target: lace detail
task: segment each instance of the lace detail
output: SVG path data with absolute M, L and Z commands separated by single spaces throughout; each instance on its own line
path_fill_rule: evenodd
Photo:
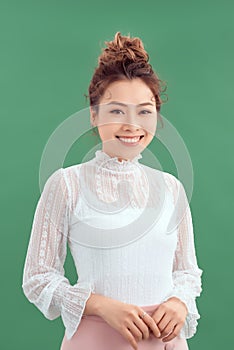
M 95 152 L 95 156 L 94 160 L 97 167 L 101 167 L 107 169 L 109 169 L 115 172 L 131 171 L 135 171 L 137 166 L 139 166 L 139 164 L 138 160 L 142 158 L 142 157 L 141 153 L 135 156 L 133 159 L 129 160 L 125 160 L 119 161 L 117 155 L 116 157 L 112 157 L 102 150 L 98 150 Z
M 184 324 L 180 332 L 180 338 L 190 338 L 195 334 L 198 323 L 197 321 L 200 317 L 196 304 L 196 297 L 200 296 L 201 292 L 202 292 L 201 277 L 203 270 L 198 267 L 195 250 L 193 228 L 191 212 L 187 197 L 182 183 L 172 175 L 168 174 L 169 178 L 168 183 L 173 195 L 174 203 L 177 208 L 177 212 L 181 215 L 181 211 L 183 211 L 183 217 L 178 226 L 178 240 L 173 263 L 173 274 L 172 272 L 174 288 L 164 299 L 164 301 L 174 296 L 178 298 L 183 302 L 184 302 L 188 309 L 188 313 Z M 179 203 L 176 201 L 180 198 Z M 179 193 L 183 194 L 180 197 Z
M 141 153 L 131 160 L 119 162 L 117 157 L 111 157 L 103 151 L 96 151 L 95 156 L 91 161 L 55 171 L 48 179 L 36 207 L 24 268 L 22 287 L 25 295 L 31 303 L 35 304 L 45 317 L 51 320 L 61 316 L 69 340 L 73 335 L 79 326 L 84 310 L 86 302 L 92 293 L 98 293 L 120 301 L 140 305 L 159 303 L 173 296 L 180 298 L 186 305 L 189 311 L 184 325 L 180 333 L 180 337 L 191 338 L 196 331 L 197 321 L 200 316 L 196 306 L 196 297 L 200 295 L 202 270 L 198 268 L 194 244 L 192 218 L 185 192 L 181 183 L 173 175 L 156 170 L 139 163 Z M 95 235 L 99 234 L 103 228 L 107 230 L 122 227 L 131 230 L 147 231 L 147 233 L 133 243 L 116 249 L 100 249 L 79 245 L 79 234 L 86 236 L 84 232 L 89 233 L 91 226 Z M 64 265 L 68 242 L 79 278 L 73 287 L 65 276 Z M 171 215 L 174 211 L 182 218 L 177 227 L 170 235 L 164 235 Z M 144 207 L 150 196 L 147 206 L 159 209 L 158 213 L 154 210 L 143 210 L 139 212 L 131 208 Z M 130 207 L 127 215 L 124 210 L 112 210 L 112 205 L 117 205 L 124 209 Z M 154 219 L 159 216 L 159 225 L 150 224 L 151 212 Z M 117 185 L 125 179 L 127 187 Z M 164 201 L 165 190 L 171 196 L 165 196 L 169 201 Z M 173 281 L 173 289 L 168 292 Z M 143 277 L 139 284 L 139 275 Z M 181 189 L 182 196 L 177 196 Z M 132 192 L 128 190 L 131 184 Z M 175 205 L 178 197 L 179 203 Z
M 94 292 L 94 286 L 88 282 L 82 283 L 78 282 L 72 287 L 68 280 L 64 275 L 64 264 L 66 256 L 66 247 L 68 231 L 68 217 L 70 207 L 68 201 L 68 194 L 63 175 L 63 169 L 59 169 L 50 176 L 45 185 L 35 212 L 31 235 L 24 267 L 22 288 L 25 295 L 31 303 L 35 304 L 45 317 L 51 320 L 61 316 L 65 326 L 68 339 L 70 339 L 75 332 L 80 322 L 86 302 L 92 292 Z
M 144 207 L 149 195 L 149 186 L 147 176 L 142 166 L 138 161 L 142 156 L 140 153 L 131 160 L 123 160 L 120 162 L 117 157 L 112 157 L 103 151 L 99 150 L 95 152 L 95 157 L 90 161 L 81 165 L 80 178 L 83 197 L 87 197 L 87 193 L 84 193 L 88 182 L 89 186 L 87 187 L 92 189 L 91 194 L 96 193 L 98 198 L 100 207 L 108 211 L 108 207 L 104 206 L 106 204 L 112 205 L 116 208 L 121 208 L 128 206 L 135 208 Z M 85 202 L 93 203 L 97 201 L 93 196 Z M 93 184 L 94 184 L 96 188 L 92 188 Z

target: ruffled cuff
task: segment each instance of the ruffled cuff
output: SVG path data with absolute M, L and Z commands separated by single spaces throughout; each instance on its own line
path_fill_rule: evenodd
M 180 331 L 179 336 L 179 338 L 183 338 L 187 339 L 193 337 L 197 330 L 197 326 L 198 324 L 197 319 L 201 318 L 199 314 L 196 314 L 188 313 L 187 318 L 186 316 L 185 322 L 183 326 Z
M 77 330 L 81 320 L 85 307 L 87 301 L 92 293 L 95 293 L 94 286 L 88 283 L 84 282 L 79 282 L 72 286 L 66 286 L 66 292 L 62 295 L 61 304 L 61 316 L 63 323 L 65 327 L 65 333 L 68 340 L 70 340 L 74 334 Z
M 193 337 L 197 330 L 197 326 L 198 324 L 197 320 L 200 319 L 200 315 L 197 308 L 195 299 L 188 296 L 182 295 L 179 293 L 174 292 L 167 296 L 164 300 L 165 301 L 172 297 L 176 297 L 182 301 L 187 306 L 188 312 L 183 326 L 178 334 L 179 338 L 183 338 L 187 339 Z

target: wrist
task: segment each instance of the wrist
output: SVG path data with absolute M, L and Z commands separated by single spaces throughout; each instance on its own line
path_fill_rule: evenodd
M 188 309 L 186 303 L 178 297 L 173 296 L 168 299 L 166 300 L 169 301 L 175 301 L 181 303 L 185 308 L 188 314 Z
M 109 298 L 103 295 L 99 294 L 91 294 L 91 296 L 89 302 L 90 310 L 91 314 L 97 315 L 98 316 L 103 317 L 105 310 L 105 308 L 104 307 L 109 299 Z
M 86 315 L 95 315 L 99 316 L 99 313 L 101 309 L 101 305 L 102 305 L 101 301 L 103 298 L 103 296 L 95 293 L 91 293 L 90 296 L 86 302 L 85 308 L 83 314 Z

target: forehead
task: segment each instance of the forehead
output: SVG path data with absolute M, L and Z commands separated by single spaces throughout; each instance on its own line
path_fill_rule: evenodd
M 136 105 L 147 102 L 151 102 L 155 106 L 155 99 L 153 94 L 149 87 L 140 79 L 132 79 L 134 80 L 118 81 L 114 82 L 109 85 L 106 89 L 101 99 L 100 98 L 100 103 L 109 103 L 112 101 L 117 101 L 121 102 L 125 104 L 132 104 Z

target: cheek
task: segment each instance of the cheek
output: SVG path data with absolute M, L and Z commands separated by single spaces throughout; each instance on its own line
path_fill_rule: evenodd
M 99 131 L 100 137 L 104 139 L 108 139 L 115 138 L 115 136 L 113 135 L 117 134 L 117 131 L 115 127 L 111 125 L 102 125 L 104 126 L 99 126 Z
M 147 136 L 144 141 L 146 146 L 151 143 L 151 142 L 153 139 L 153 135 L 149 133 L 147 133 Z
M 147 138 L 151 138 L 152 139 L 154 137 L 156 130 L 157 123 L 154 121 L 150 121 L 144 124 L 144 128 L 147 133 Z

